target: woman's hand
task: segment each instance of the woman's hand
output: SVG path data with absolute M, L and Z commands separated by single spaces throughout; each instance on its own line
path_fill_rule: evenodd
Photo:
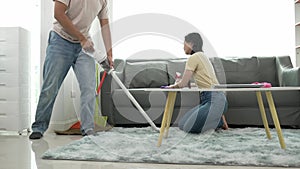
M 227 130 L 229 129 L 227 122 L 224 115 L 222 115 L 223 124 L 222 129 Z
M 174 85 L 164 86 L 160 87 L 162 88 L 167 89 L 175 88 L 179 88 L 180 87 L 176 84 L 172 84 Z

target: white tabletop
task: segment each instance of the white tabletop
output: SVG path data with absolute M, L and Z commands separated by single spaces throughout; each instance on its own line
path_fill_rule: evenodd
M 129 89 L 129 91 L 163 91 L 170 92 L 168 91 L 184 92 L 209 91 L 287 91 L 296 90 L 300 90 L 300 87 L 278 87 L 262 88 L 264 87 L 256 88 L 204 88 L 200 89 L 196 87 L 189 88 L 185 87 L 187 88 L 174 89 L 170 89 L 154 88 L 141 88 Z

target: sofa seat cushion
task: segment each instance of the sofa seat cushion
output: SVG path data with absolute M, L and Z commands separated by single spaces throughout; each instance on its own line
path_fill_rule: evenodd
M 126 64 L 124 72 L 124 85 L 128 88 L 155 88 L 159 87 L 163 85 L 168 85 L 168 83 L 167 62 L 163 61 L 157 61 L 153 62 L 126 62 Z

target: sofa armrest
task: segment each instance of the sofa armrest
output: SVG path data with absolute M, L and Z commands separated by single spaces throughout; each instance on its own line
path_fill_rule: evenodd
M 115 59 L 114 62 L 114 69 L 115 73 L 120 80 L 124 83 L 124 75 L 125 61 L 121 59 Z M 105 80 L 106 82 L 106 89 L 105 87 L 104 91 L 112 93 L 111 92 L 115 89 L 120 89 L 120 87 L 112 77 L 111 75 L 106 76 L 109 77 Z M 111 86 L 108 86 L 109 85 Z
M 112 92 L 116 89 L 120 89 L 120 87 L 112 77 L 110 74 L 107 74 L 107 75 L 103 83 L 101 90 L 101 111 L 102 115 L 107 116 L 108 116 L 108 123 L 111 125 L 115 125 L 115 122 L 113 112 L 113 106 L 114 104 L 112 98 Z M 123 83 L 124 80 L 124 76 L 123 74 L 124 66 L 124 61 L 122 60 L 116 60 L 114 61 L 115 65 L 115 73 Z M 102 71 L 101 75 L 101 77 L 103 73 Z
M 300 67 L 293 67 L 289 56 L 282 56 L 276 58 L 276 62 L 278 77 L 279 85 L 282 86 L 300 86 Z
M 281 77 L 282 75 L 282 81 L 280 85 L 281 86 L 300 86 L 300 68 L 298 67 L 294 67 L 296 68 L 282 68 Z

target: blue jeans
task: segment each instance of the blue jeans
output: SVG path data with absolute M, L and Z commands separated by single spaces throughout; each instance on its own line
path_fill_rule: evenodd
M 81 51 L 82 47 L 81 47 L 80 43 L 72 43 L 62 38 L 55 32 L 51 31 L 49 35 L 48 43 L 44 65 L 43 70 L 43 82 L 41 91 L 38 103 L 35 117 L 35 121 L 32 125 L 32 131 L 37 132 L 44 133 L 48 129 L 55 100 L 62 83 L 66 76 L 70 68 L 72 67 L 74 71 L 78 81 L 81 93 L 80 113 L 81 127 L 82 132 L 84 133 L 94 129 L 94 120 L 95 98 L 96 100 L 95 91 L 96 82 L 95 73 L 95 60 L 91 57 L 85 54 Z
M 186 132 L 193 133 L 199 133 L 207 131 L 207 130 L 219 128 L 223 126 L 223 121 L 221 117 L 222 117 L 223 113 L 227 111 L 227 102 L 225 94 L 222 92 L 213 92 L 207 91 L 205 92 L 201 92 L 200 97 L 201 104 L 195 107 L 189 111 L 180 119 L 179 124 L 179 128 L 184 131 Z

